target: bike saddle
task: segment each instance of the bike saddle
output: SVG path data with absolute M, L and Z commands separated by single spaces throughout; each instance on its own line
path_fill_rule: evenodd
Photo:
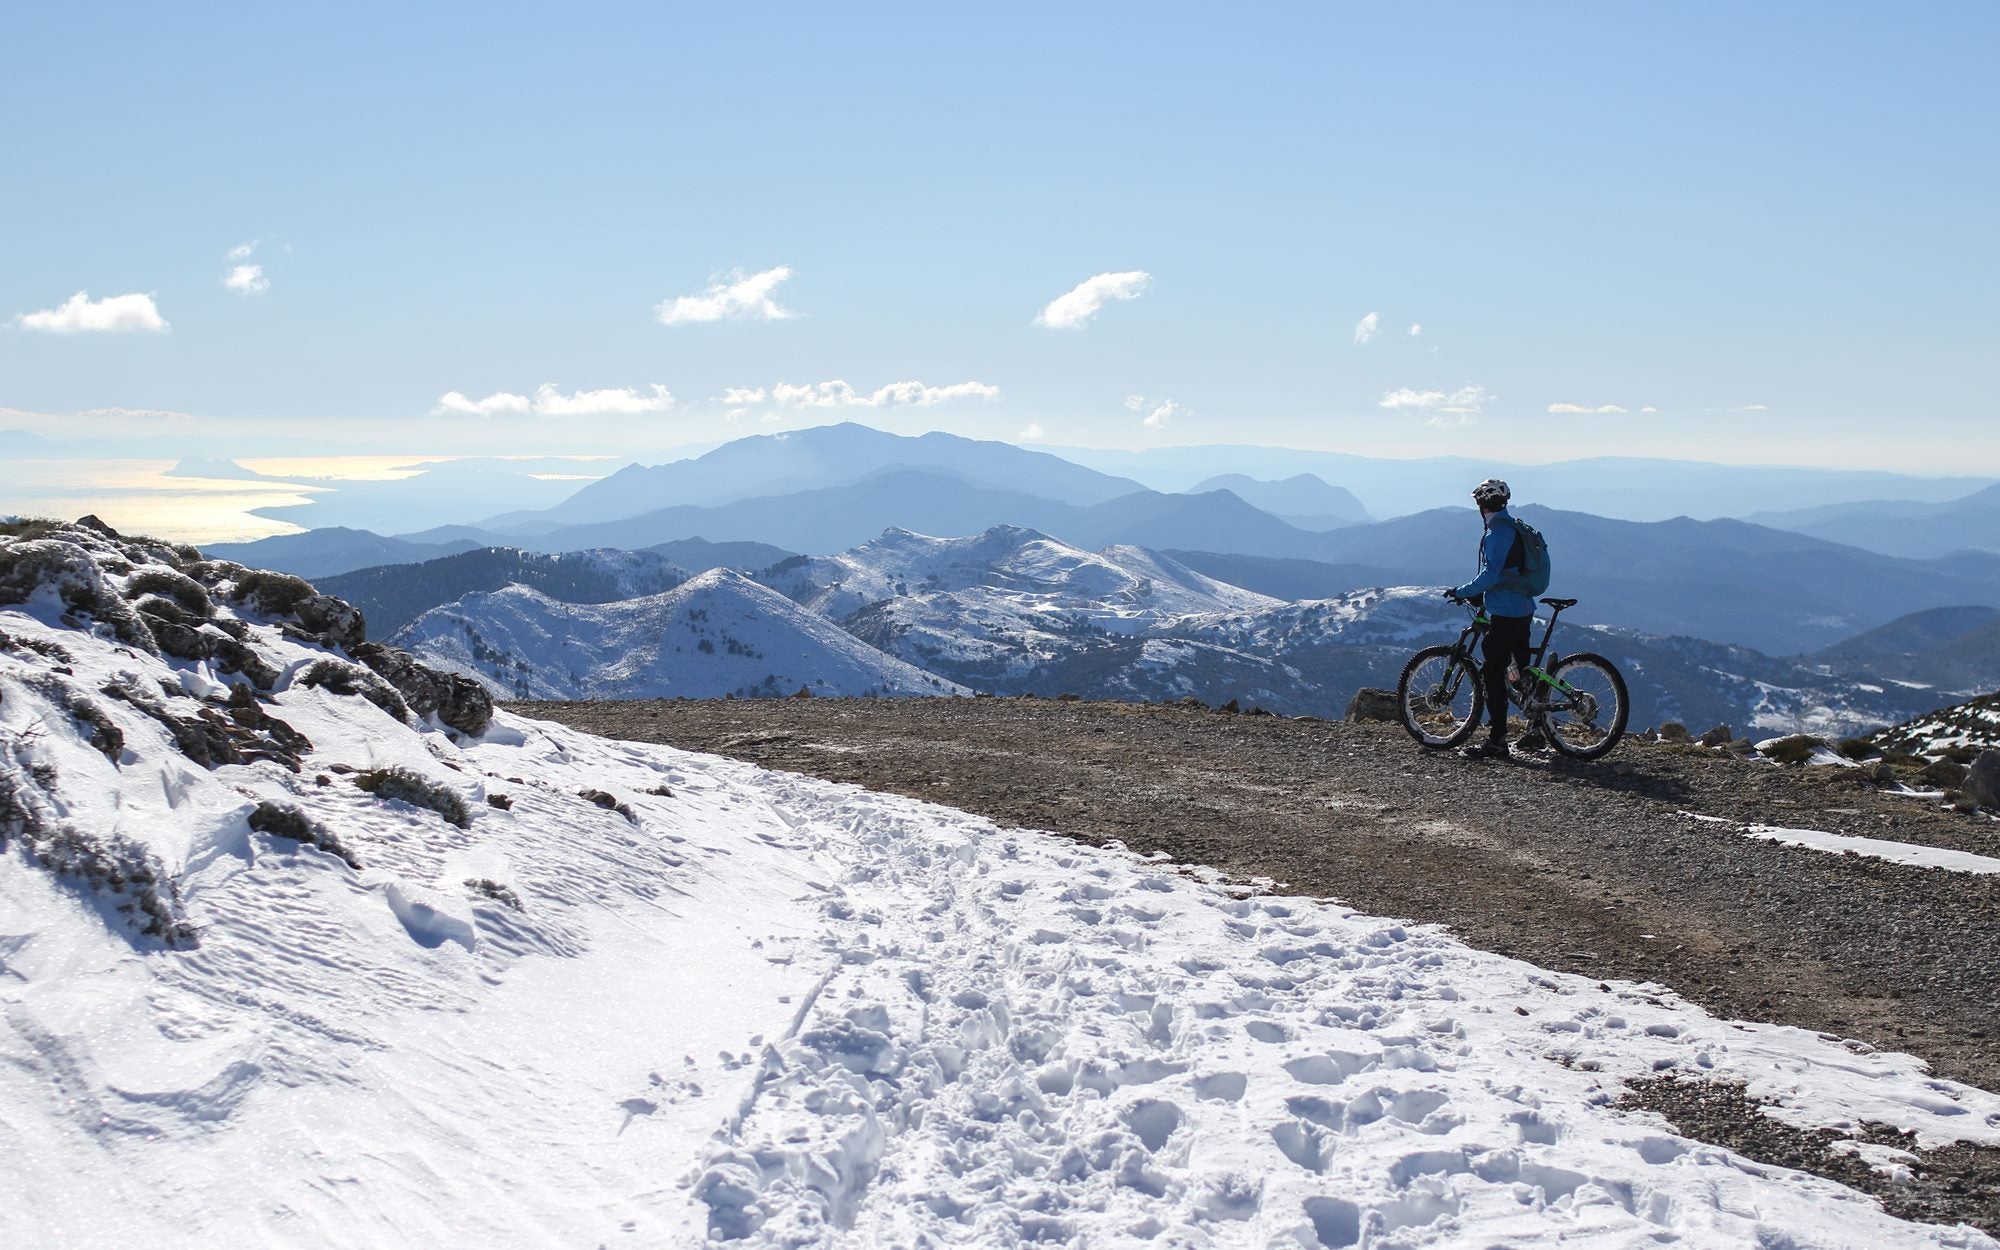
M 1573 598 L 1543 598 L 1539 602 L 1558 610 L 1565 610 L 1574 606 L 1579 601 Z

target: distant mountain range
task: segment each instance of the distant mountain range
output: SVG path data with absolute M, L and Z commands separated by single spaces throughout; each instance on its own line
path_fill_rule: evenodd
M 1510 481 L 1516 500 L 1611 517 L 1653 522 L 1681 516 L 1709 519 L 1742 515 L 1747 500 L 1774 511 L 1839 502 L 1898 499 L 1943 503 L 1995 484 L 1992 477 L 1920 477 L 1879 471 L 1732 465 L 1666 459 L 1605 457 L 1531 465 L 1459 457 L 1395 460 L 1299 449 L 1230 445 L 1208 445 L 1127 451 L 1061 447 L 1048 448 L 1067 460 L 1164 490 L 1179 490 L 1228 472 L 1266 480 L 1306 472 L 1352 491 L 1375 517 L 1392 517 L 1466 502 L 1471 485 L 1493 475 Z
M 563 528 L 659 514 L 665 508 L 717 508 L 747 500 L 854 486 L 891 468 L 927 471 L 989 489 L 1087 506 L 1145 489 L 1139 483 L 1098 472 L 1048 454 L 998 442 L 973 440 L 939 431 L 908 438 L 853 423 L 742 438 L 694 459 L 652 466 L 632 465 L 585 487 L 560 504 L 540 511 L 506 513 L 481 523 L 481 527 L 499 534 L 542 535 Z
M 472 594 L 522 586 L 564 603 L 600 604 L 658 594 L 682 584 L 692 575 L 689 570 L 654 552 L 599 551 L 553 555 L 506 548 L 481 548 L 417 564 L 387 565 L 318 580 L 317 588 L 361 608 L 371 634 L 386 638 L 430 609 Z
M 903 697 L 971 692 L 884 653 L 779 594 L 729 570 L 714 568 L 662 594 L 597 605 L 564 603 L 523 586 L 472 594 L 421 615 L 396 635 L 413 653 L 476 678 L 502 697 L 543 699 L 779 697 L 804 689 L 815 695 Z
M 853 658 L 826 659 L 794 636 L 844 639 L 894 657 L 940 683 L 928 688 L 1153 700 L 1192 696 L 1214 704 L 1233 699 L 1281 713 L 1338 716 L 1359 685 L 1391 686 L 1411 650 L 1455 635 L 1464 618 L 1428 588 L 1365 589 L 1314 602 L 1287 603 L 1208 577 L 1161 553 L 1129 548 L 1089 552 L 1021 527 L 997 527 L 976 536 L 939 540 L 898 530 L 835 556 L 793 557 L 754 575 L 706 581 L 701 595 L 668 594 L 594 606 L 562 603 L 522 587 L 471 594 L 423 613 L 395 639 L 432 662 L 476 675 L 497 690 L 523 697 L 646 697 L 649 692 L 789 694 L 823 661 L 851 687 Z M 1908 619 L 1855 644 L 1866 657 L 1784 659 L 1698 639 L 1563 623 L 1558 649 L 1602 651 L 1625 669 L 1634 697 L 1634 723 L 1728 724 L 1739 731 L 1849 733 L 1902 719 L 1948 698 L 1947 691 L 1878 674 L 1874 660 L 1949 635 L 1952 623 L 1976 623 L 1976 612 Z M 724 640 L 712 639 L 709 651 L 683 635 L 708 596 L 725 593 L 738 622 L 761 613 L 792 642 L 765 647 L 746 623 L 729 635 L 758 653 L 794 656 L 790 667 L 768 669 L 780 690 L 736 662 L 709 674 Z M 630 553 L 580 553 L 546 560 L 579 581 L 578 570 L 603 560 L 605 578 L 618 575 Z M 2000 684 L 2000 653 L 1967 671 L 1981 682 Z M 924 687 L 875 675 L 880 690 L 925 693 Z M 410 583 L 449 589 L 447 577 L 418 577 Z
M 1196 494 L 1224 490 L 1298 528 L 1310 531 L 1321 531 L 1373 520 L 1351 491 L 1331 485 L 1313 474 L 1299 474 L 1277 481 L 1261 481 L 1239 472 L 1210 477 L 1183 493 Z
M 1001 525 L 1032 529 L 1082 551 L 1129 546 L 1162 553 L 1220 582 L 1283 599 L 1326 597 L 1384 585 L 1448 585 L 1470 577 L 1480 529 L 1467 503 L 1367 523 L 1351 490 L 1298 470 L 1299 464 L 1432 465 L 1428 462 L 1363 462 L 1303 454 L 1278 481 L 1207 474 L 1192 485 L 1227 487 L 1182 494 L 1134 488 L 1131 480 L 1072 465 L 1039 451 L 939 434 L 908 439 L 850 424 L 739 440 L 692 460 L 624 471 L 587 486 L 553 510 L 504 516 L 509 532 L 457 524 L 386 538 L 365 531 L 329 530 L 215 549 L 229 558 L 321 578 L 381 563 L 418 561 L 481 547 L 510 547 L 554 553 L 597 549 L 652 550 L 699 536 L 830 558 L 895 529 L 940 536 L 979 534 Z M 1927 558 L 1888 555 L 1800 533 L 1732 520 L 1625 521 L 1530 503 L 1519 511 L 1547 533 L 1555 557 L 1556 591 L 1583 600 L 1574 619 L 1653 634 L 1697 637 L 1777 655 L 1806 655 L 1912 612 L 1968 605 L 2000 607 L 2000 553 L 1970 552 Z M 1940 507 L 1938 527 L 1960 526 L 2000 493 L 1999 487 Z M 1661 492 L 1678 482 L 1757 481 L 1720 465 L 1708 478 L 1685 465 L 1659 479 Z M 1638 461 L 1587 462 L 1619 481 Z M 1783 480 L 1835 481 L 1803 470 L 1771 470 Z M 684 568 L 748 560 L 673 560 Z M 599 521 L 573 518 L 645 509 Z M 1863 475 L 1844 484 L 1900 480 Z
M 426 542 L 387 537 L 364 530 L 330 527 L 243 543 L 215 543 L 202 549 L 211 558 L 232 560 L 254 568 L 274 569 L 314 579 L 390 564 L 415 564 L 474 549 L 482 544 L 463 538 L 439 542 Z
M 1967 550 L 2000 553 L 2000 484 L 1948 502 L 1892 501 L 1825 505 L 1789 512 L 1754 513 L 1746 520 L 1780 529 L 1797 532 L 1885 554 L 1919 558 L 1934 557 Z
M 1630 522 L 1529 506 L 1518 511 L 1548 537 L 1556 573 L 1553 591 L 1582 600 L 1576 619 L 1655 633 L 1686 635 L 1745 645 L 1772 654 L 1808 653 L 1916 610 L 1967 604 L 2000 605 L 2000 556 L 1972 555 L 1943 560 L 1904 560 L 1733 520 Z M 1441 509 L 1317 536 L 1313 561 L 1236 558 L 1235 553 L 1174 548 L 1176 558 L 1217 579 L 1271 594 L 1323 596 L 1383 584 L 1447 585 L 1470 579 L 1481 529 L 1469 509 Z

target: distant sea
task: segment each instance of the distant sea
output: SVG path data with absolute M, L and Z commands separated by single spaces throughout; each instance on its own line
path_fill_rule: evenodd
M 299 531 L 299 526 L 251 515 L 252 509 L 305 503 L 322 488 L 290 482 L 169 476 L 175 460 L 107 460 L 15 459 L 0 476 L 0 515 L 48 517 L 70 520 L 93 513 L 118 530 L 196 544 L 247 541 Z M 267 475 L 354 481 L 409 477 L 395 468 L 423 457 L 352 456 L 305 459 L 249 459 L 238 462 L 245 468 Z

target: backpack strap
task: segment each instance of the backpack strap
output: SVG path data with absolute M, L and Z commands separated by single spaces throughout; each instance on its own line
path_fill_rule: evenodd
M 1519 529 L 1509 517 L 1504 523 L 1512 538 L 1512 542 L 1508 552 L 1502 563 L 1502 571 L 1525 571 L 1525 552 Z

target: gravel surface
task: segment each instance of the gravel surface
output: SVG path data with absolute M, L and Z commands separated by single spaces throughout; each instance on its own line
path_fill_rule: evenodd
M 1470 944 L 1576 974 L 1660 983 L 1722 1016 L 1796 1025 L 1924 1057 L 1941 1076 L 2000 1090 L 2000 878 L 1909 867 L 1874 859 L 1778 845 L 1691 820 L 1684 813 L 1940 846 L 2000 857 L 2000 822 L 1871 787 L 1858 769 L 1778 767 L 1693 747 L 1627 742 L 1605 760 L 1582 765 L 1539 755 L 1487 762 L 1419 750 L 1397 725 L 1293 720 L 1177 706 L 984 698 L 919 700 L 676 701 L 520 704 L 515 710 L 615 738 L 660 742 L 947 804 L 1009 825 L 1046 830 L 1277 882 L 1279 891 L 1334 898 L 1373 913 L 1447 925 Z
M 1875 1196 L 1888 1211 L 1902 1218 L 1931 1222 L 1964 1222 L 2000 1235 L 2000 1152 L 1959 1146 L 1920 1150 L 1911 1136 L 1880 1124 L 1862 1124 L 1851 1137 L 1825 1130 L 1807 1131 L 1786 1124 L 1761 1112 L 1766 1104 L 1748 1097 L 1742 1085 L 1669 1078 L 1629 1082 L 1620 1106 L 1658 1112 L 1684 1136 L 1722 1146 L 1754 1161 L 1821 1175 Z M 1890 1178 L 1851 1150 L 1856 1140 L 1896 1151 L 1911 1174 L 1904 1178 Z

